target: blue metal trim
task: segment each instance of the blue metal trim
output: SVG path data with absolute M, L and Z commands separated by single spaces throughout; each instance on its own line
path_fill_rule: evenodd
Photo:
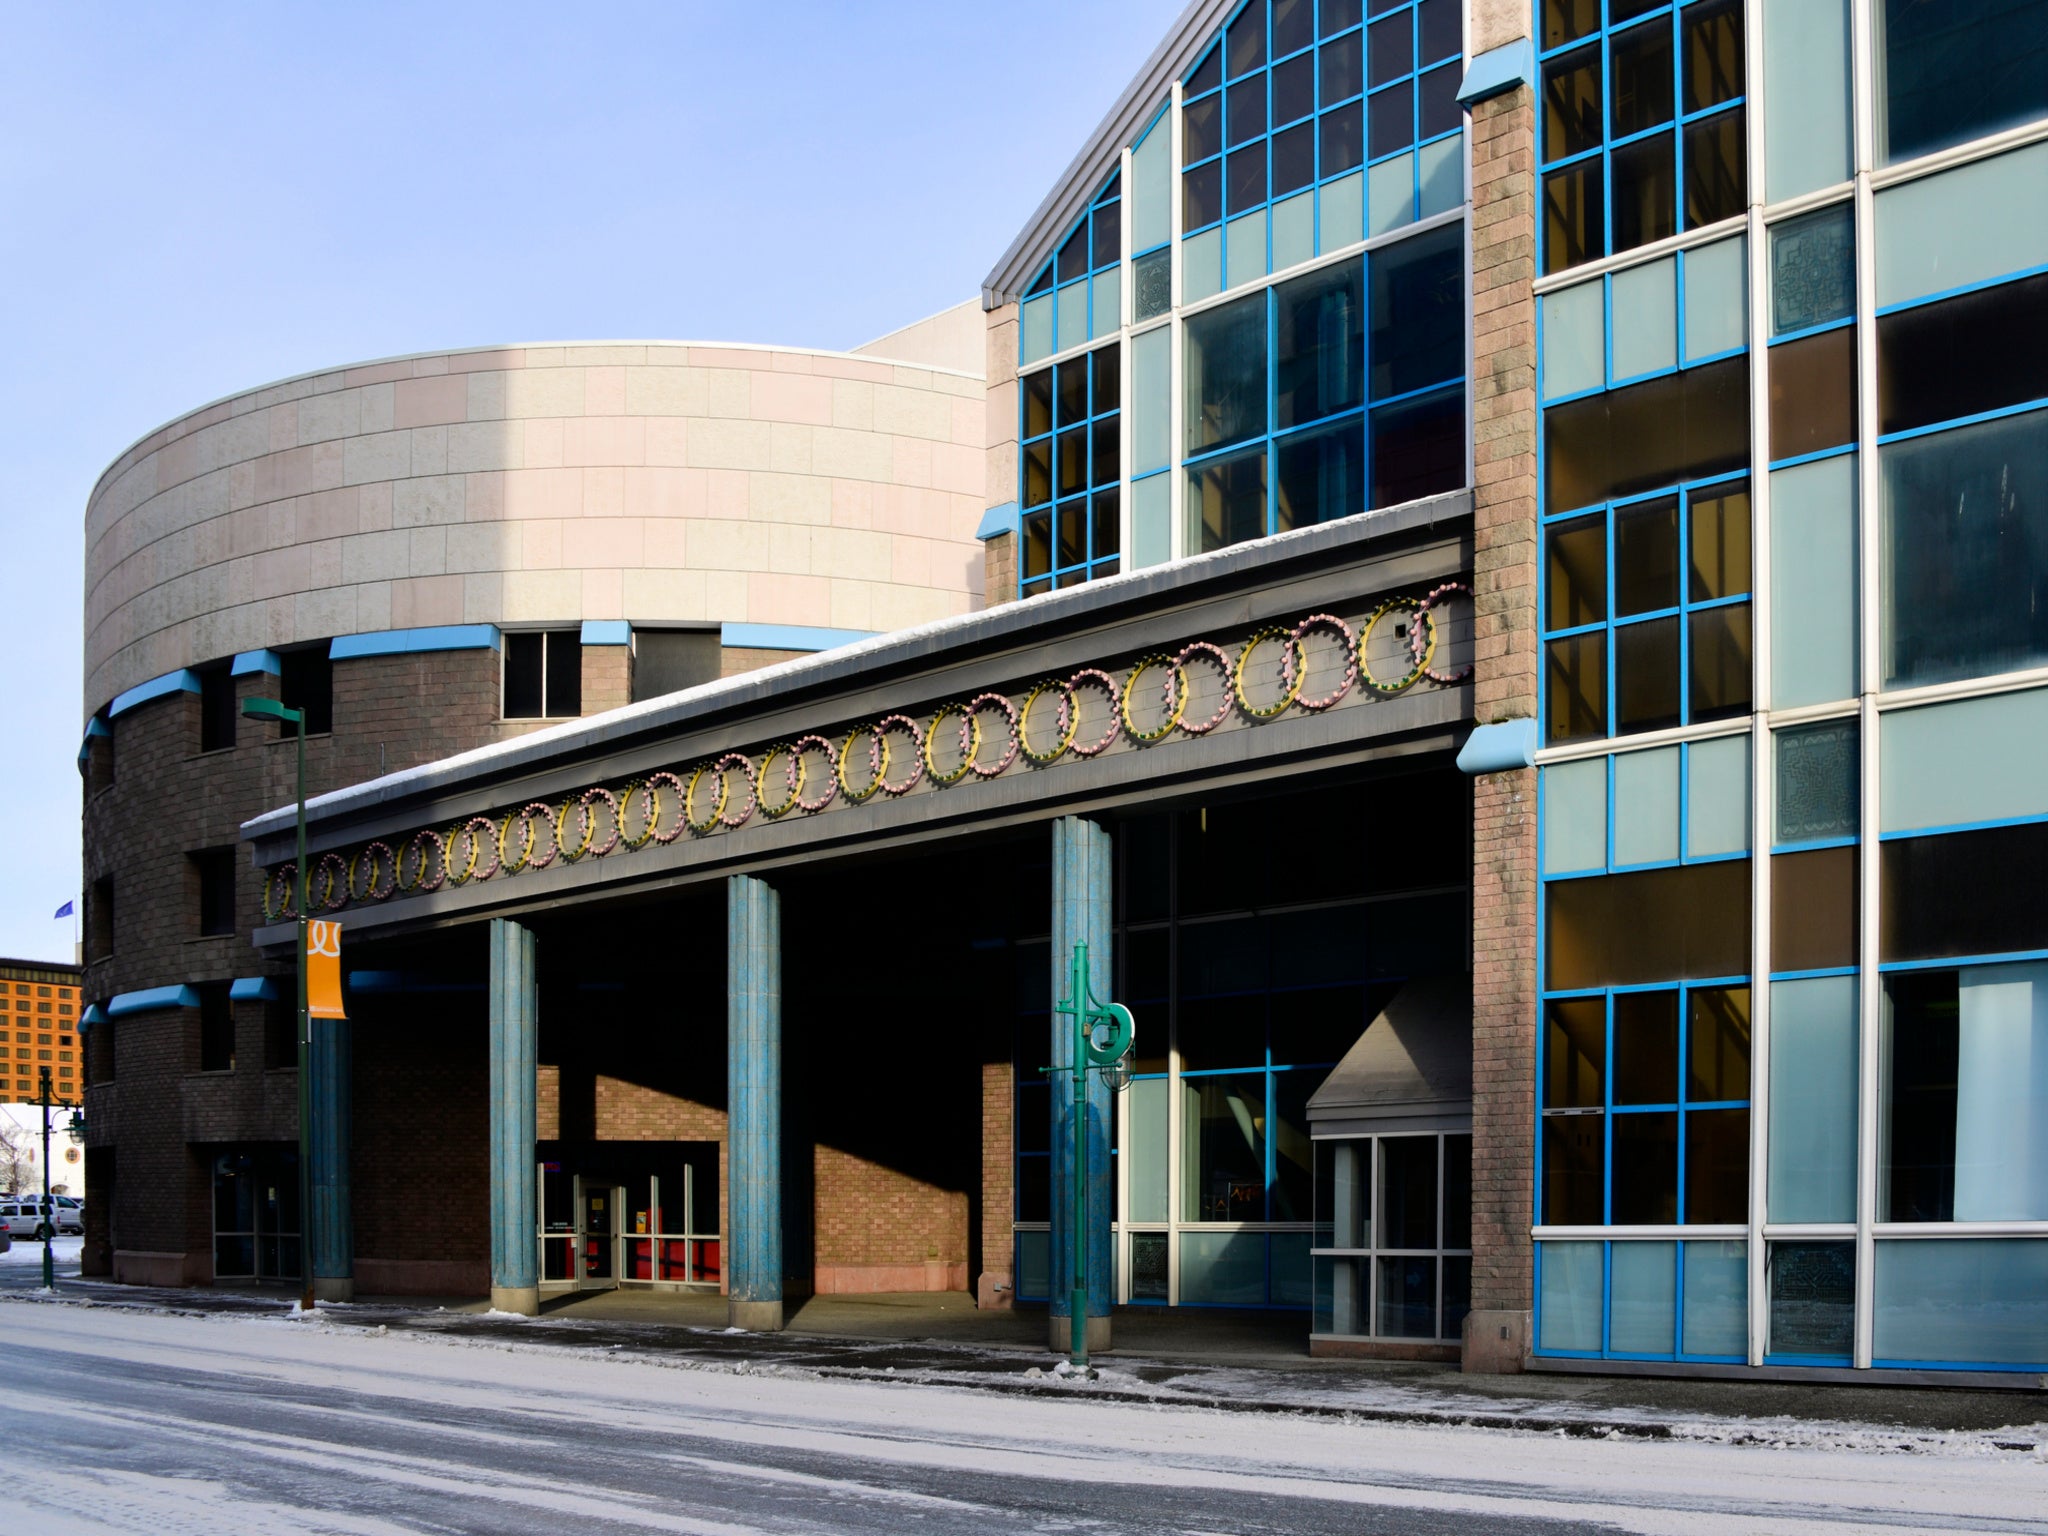
M 1909 828 L 1880 832 L 1878 840 L 1882 843 L 1965 832 L 1996 829 L 2005 827 L 2037 824 L 2048 820 L 2048 813 L 2038 813 L 2033 815 L 1993 819 L 1973 822 Z
M 1857 444 L 1852 443 L 1801 455 L 1770 461 L 1768 468 L 1771 472 L 1832 458 L 1853 455 L 1857 450 Z
M 1018 527 L 1021 511 L 1019 502 L 1011 501 L 1000 506 L 987 508 L 975 532 L 975 538 L 985 541 L 1006 533 L 1014 533 Z
M 229 996 L 232 1001 L 267 1001 L 280 999 L 284 996 L 281 982 L 275 977 L 244 977 L 235 979 L 231 984 Z
M 234 657 L 231 668 L 231 675 L 236 677 L 255 674 L 281 675 L 281 661 L 275 652 L 264 649 L 239 653 Z
M 1991 421 L 2048 409 L 2048 397 L 1972 414 L 1916 428 L 1880 435 L 1878 442 L 1880 447 Z
M 1774 348 L 1780 345 L 1830 331 L 1852 327 L 1855 322 L 1854 315 L 1823 321 L 1781 332 L 1774 332 L 1767 343 L 1767 347 Z
M 1472 775 L 1534 766 L 1537 744 L 1537 723 L 1532 717 L 1477 726 L 1457 754 L 1456 765 L 1461 771 Z
M 499 649 L 500 633 L 496 625 L 471 624 L 427 627 L 367 633 L 337 637 L 331 641 L 329 654 L 333 661 L 371 656 L 469 649 Z
M 1901 301 L 1875 309 L 1875 317 L 1880 319 L 1905 310 L 1921 307 L 1948 299 L 2012 283 L 2048 272 L 2048 264 L 2038 264 L 1989 278 Z
M 1976 967 L 2048 959 L 2048 949 L 2034 949 L 2021 951 L 1956 957 L 1940 957 L 1924 960 L 1881 962 L 1877 969 L 1882 974 L 1948 969 L 1962 970 Z
M 1527 84 L 1533 91 L 1535 80 L 1535 54 L 1532 40 L 1524 38 L 1492 49 L 1478 55 L 1473 59 L 1458 90 L 1457 101 L 1467 108 Z
M 421 973 L 392 970 L 356 970 L 348 972 L 347 981 L 350 993 L 375 994 L 404 993 L 473 993 L 486 989 L 482 981 L 437 979 Z
M 199 993 L 190 985 L 178 984 L 139 990 L 113 996 L 106 1005 L 107 1017 L 117 1019 L 139 1013 L 175 1008 L 196 1008 L 200 1006 Z
M 103 1007 L 98 1003 L 88 1004 L 78 1018 L 78 1032 L 82 1034 L 94 1026 L 107 1022 L 107 1015 Z
M 721 645 L 729 647 L 815 652 L 828 650 L 874 637 L 873 631 L 805 626 L 727 622 L 721 626 Z
M 1859 968 L 1855 966 L 1846 966 L 1772 972 L 1768 978 L 1770 982 L 1825 978 L 1841 976 L 1855 976 Z
M 2048 1363 L 2031 1363 L 1958 1362 L 1896 1359 L 1872 1359 L 1872 1369 L 1958 1370 L 2033 1373 L 2048 1370 Z
M 106 713 L 110 720 L 140 705 L 176 692 L 201 693 L 201 681 L 196 673 L 188 669 L 180 669 L 138 685 L 116 696 L 108 706 Z
M 622 646 L 631 642 L 631 625 L 625 620 L 584 620 L 581 625 L 580 642 L 584 647 L 599 646 Z

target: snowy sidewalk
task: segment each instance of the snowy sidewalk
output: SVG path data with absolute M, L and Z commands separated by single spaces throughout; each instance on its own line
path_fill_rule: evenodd
M 1449 1367 L 1251 1354 L 1239 1336 L 1209 1328 L 1226 1346 L 1205 1352 L 1200 1322 L 1176 1331 L 1144 1327 L 1149 1343 L 1173 1337 L 1181 1346 L 1099 1356 L 1095 1381 L 1070 1380 L 1057 1373 L 1058 1357 L 1021 1338 L 1043 1338 L 1042 1313 L 1006 1318 L 1008 1343 L 930 1336 L 925 1324 L 957 1333 L 963 1323 L 902 1305 L 896 1336 L 801 1331 L 757 1335 L 719 1327 L 717 1297 L 669 1307 L 627 1308 L 641 1316 L 593 1315 L 573 1301 L 534 1318 L 392 1300 L 323 1307 L 303 1325 L 337 1334 L 411 1332 L 518 1351 L 568 1351 L 720 1373 L 941 1385 L 999 1394 L 1266 1415 L 1291 1414 L 1346 1421 L 1490 1428 L 1578 1437 L 1677 1440 L 1730 1445 L 1873 1449 L 1930 1454 L 2033 1454 L 2048 1462 L 2048 1393 L 1574 1375 L 1466 1376 Z M 286 1316 L 294 1300 L 280 1291 L 150 1290 L 76 1278 L 75 1262 L 54 1297 L 23 1286 L 18 1268 L 0 1286 L 0 1300 L 172 1313 Z M 857 1311 L 858 1327 L 877 1326 Z

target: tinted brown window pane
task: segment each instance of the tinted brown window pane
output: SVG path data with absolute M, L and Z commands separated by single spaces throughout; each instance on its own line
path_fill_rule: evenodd
M 1543 129 L 1542 154 L 1545 161 L 1555 161 L 1598 146 L 1602 141 L 1599 48 L 1591 47 L 1545 64 L 1543 75 Z
M 1748 1220 L 1749 1164 L 1749 1109 L 1743 1108 L 1688 1112 L 1686 1119 L 1685 1222 L 1702 1225 L 1743 1223 Z
M 1192 165 L 1219 153 L 1223 147 L 1222 111 L 1223 98 L 1220 93 L 1187 104 L 1183 111 L 1184 165 Z
M 1051 512 L 1037 512 L 1023 518 L 1023 575 L 1027 578 L 1042 576 L 1051 569 Z
M 1363 103 L 1353 102 L 1323 115 L 1320 121 L 1322 175 L 1326 178 L 1344 170 L 1359 166 L 1363 160 Z
M 1267 59 L 1266 40 L 1266 7 L 1259 4 L 1246 6 L 1226 32 L 1226 47 L 1228 74 L 1232 78 L 1263 65 Z
M 1456 57 L 1461 53 L 1463 45 L 1461 8 L 1460 0 L 1423 0 L 1418 9 L 1420 41 L 1420 62 L 1425 65 Z
M 1678 1148 L 1678 1116 L 1674 1111 L 1615 1115 L 1613 1121 L 1612 1223 L 1620 1225 L 1657 1225 L 1677 1222 Z
M 1421 76 L 1418 82 L 1419 107 L 1418 138 L 1426 140 L 1457 129 L 1462 120 L 1462 111 L 1456 95 L 1462 76 L 1461 68 L 1454 65 L 1443 67 Z
M 1751 513 L 1747 482 L 1714 491 L 1693 493 L 1689 501 L 1690 535 L 1689 600 L 1699 602 L 1748 593 L 1751 581 Z
M 1117 417 L 1111 416 L 1095 423 L 1092 429 L 1093 443 L 1090 483 L 1096 486 L 1114 484 L 1119 476 L 1119 423 Z
M 1855 327 L 1844 326 L 1776 346 L 1770 350 L 1770 458 L 1778 461 L 1851 443 L 1856 435 Z
M 1084 357 L 1058 366 L 1056 389 L 1057 425 L 1062 428 L 1074 426 L 1088 418 L 1088 362 Z
M 1222 49 L 1218 47 L 1211 49 L 1188 78 L 1185 87 L 1185 94 L 1191 98 L 1214 88 L 1221 81 Z
M 1673 137 L 1666 132 L 1612 151 L 1612 252 L 1618 253 L 1666 238 L 1676 232 L 1676 180 Z
M 1056 517 L 1057 539 L 1057 564 L 1061 567 L 1076 565 L 1085 560 L 1086 505 L 1084 501 L 1077 500 L 1057 508 Z
M 504 637 L 503 664 L 503 712 L 506 718 L 541 718 L 544 712 L 543 673 L 545 641 L 542 633 L 533 631 L 507 633 Z
M 1047 369 L 1024 376 L 1024 410 L 1023 431 L 1026 438 L 1036 437 L 1050 431 L 1052 426 L 1053 370 Z
M 1085 488 L 1087 484 L 1087 452 L 1088 430 L 1082 427 L 1061 434 L 1058 440 L 1057 471 L 1058 495 L 1065 496 Z
M 1585 506 L 1683 481 L 1746 469 L 1749 456 L 1747 357 L 1733 358 L 1588 397 L 1544 412 L 1546 507 L 1557 511 Z
M 1777 855 L 1772 858 L 1771 967 L 1774 972 L 1815 969 L 1855 965 L 1857 957 L 1858 850 L 1851 846 Z
M 1747 1100 L 1750 1095 L 1751 1031 L 1750 989 L 1746 987 L 1696 989 L 1689 993 L 1687 1099 L 1694 1102 Z
M 1949 1221 L 1954 1219 L 1957 1112 L 1961 1059 L 1959 973 L 1943 969 L 1892 975 L 1885 978 L 1888 1059 L 1883 1077 L 1886 1164 L 1881 1170 L 1881 1221 Z
M 1368 158 L 1375 158 L 1402 148 L 1415 140 L 1414 85 L 1410 78 L 1368 97 Z
M 1453 490 L 1465 484 L 1465 429 L 1463 392 L 1456 392 L 1407 402 L 1371 412 L 1371 463 L 1370 506 L 1383 507 Z
M 1048 438 L 1027 446 L 1024 450 L 1024 483 L 1023 488 L 1024 504 L 1028 507 L 1041 505 L 1051 499 L 1051 473 L 1052 441 Z
M 1091 216 L 1093 265 L 1098 268 L 1115 265 L 1121 254 L 1121 219 L 1120 206 L 1116 201 L 1095 209 Z
M 2031 823 L 1967 832 L 1893 840 L 1880 844 L 1880 959 L 1885 962 L 2020 952 L 2048 948 L 2048 882 L 2041 877 L 2048 868 L 2048 823 Z
M 1553 744 L 1600 738 L 1606 734 L 1605 631 L 1546 642 L 1546 739 Z
M 1368 28 L 1368 86 L 1377 87 L 1411 72 L 1414 65 L 1411 15 L 1404 14 L 1371 24 Z
M 2048 396 L 2048 273 L 1878 317 L 1877 332 L 1880 431 L 1889 434 Z
M 1092 364 L 1093 394 L 1092 409 L 1097 416 L 1119 408 L 1119 346 L 1113 343 L 1090 354 Z
M 1543 180 L 1544 272 L 1557 272 L 1605 254 L 1602 166 L 1598 157 L 1546 175 Z
M 1604 997 L 1553 999 L 1545 1005 L 1546 1023 L 1543 1108 L 1599 1108 L 1604 1102 L 1606 1042 L 1606 1003 Z
M 1184 229 L 1194 230 L 1216 222 L 1222 214 L 1222 161 L 1213 160 L 1183 175 Z
M 1622 616 L 1674 607 L 1679 603 L 1678 503 L 1675 496 L 1616 510 L 1615 517 L 1616 546 L 1614 583 L 1616 616 Z
M 1698 723 L 1748 712 L 1753 698 L 1751 608 L 1747 602 L 1697 611 L 1690 615 L 1689 700 L 1690 720 Z
M 1541 1220 L 1548 1225 L 1573 1226 L 1600 1225 L 1604 1219 L 1604 1116 L 1597 1114 L 1543 1116 L 1543 1180 Z
M 1616 735 L 1662 729 L 1680 724 L 1680 692 L 1679 619 L 1675 616 L 1620 626 L 1614 631 Z
M 1319 52 L 1320 66 L 1320 101 L 1325 107 L 1360 94 L 1363 80 L 1361 34 L 1353 33 L 1322 47 Z
M 1262 142 L 1229 154 L 1226 184 L 1226 212 L 1234 215 L 1263 204 L 1267 197 L 1267 178 L 1266 147 Z
M 1303 54 L 1276 67 L 1272 72 L 1272 92 L 1271 115 L 1275 126 L 1297 121 L 1311 114 L 1315 106 L 1315 59 L 1313 54 Z
M 1600 24 L 1600 0 L 1543 0 L 1542 13 L 1543 36 L 1542 45 L 1545 50 L 1555 47 L 1596 30 Z
M 1272 8 L 1272 52 L 1275 57 L 1283 57 L 1311 43 L 1314 38 L 1314 0 L 1274 0 Z
M 1263 134 L 1266 128 L 1266 78 L 1262 75 L 1231 86 L 1226 93 L 1227 142 L 1234 147 Z
M 1091 559 L 1098 559 L 1119 553 L 1120 543 L 1119 493 L 1113 489 L 1098 492 L 1092 499 L 1092 530 Z
M 1672 36 L 1668 25 L 1654 23 L 1616 34 L 1610 43 L 1611 135 L 1620 139 L 1669 121 L 1673 115 Z
M 1550 882 L 1546 885 L 1545 986 L 1563 991 L 1745 974 L 1749 969 L 1750 863 L 1744 859 Z
M 1742 12 L 1739 0 L 1710 0 L 1684 12 L 1684 36 L 1682 68 L 1684 109 L 1690 114 L 1743 95 L 1744 72 Z
M 1219 463 L 1206 464 L 1189 472 L 1188 508 L 1198 547 L 1204 552 L 1265 535 L 1265 452 L 1260 450 Z
M 1677 1103 L 1678 1095 L 1679 1018 L 1677 990 L 1642 993 L 1628 992 L 1614 995 L 1614 1049 L 1613 1100 L 1616 1105 Z
M 1597 622 L 1606 617 L 1606 535 L 1604 514 L 1597 513 L 1550 526 L 1547 535 L 1546 627 L 1555 630 Z
M 1740 214 L 1744 209 L 1746 182 L 1743 115 L 1739 109 L 1693 124 L 1685 129 L 1686 181 L 1686 227 L 1697 228 Z
M 1277 532 L 1310 525 L 1364 510 L 1364 440 L 1356 418 L 1332 427 L 1289 437 L 1276 445 L 1277 467 L 1275 479 Z

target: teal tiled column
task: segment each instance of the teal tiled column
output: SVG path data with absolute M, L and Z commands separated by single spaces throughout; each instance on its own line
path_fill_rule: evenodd
M 538 997 L 535 934 L 515 922 L 497 918 L 489 927 L 489 1048 L 492 1307 L 503 1311 L 535 1316 L 538 1310 L 536 1119 Z
M 783 1267 L 781 1139 L 781 972 L 779 895 L 772 886 L 751 876 L 728 878 L 728 1122 L 731 1231 L 725 1235 L 729 1264 L 729 1320 L 733 1326 L 760 1331 L 778 1331 L 783 1325 Z
M 347 1302 L 354 1298 L 350 1165 L 352 1132 L 351 1026 L 348 1020 L 316 1019 L 311 1021 L 309 1122 L 311 1211 L 307 1231 L 310 1242 L 315 1296 L 318 1301 Z
M 1107 827 L 1082 818 L 1066 817 L 1052 827 L 1051 997 L 1056 1004 L 1068 994 L 1073 946 L 1083 941 L 1088 945 L 1091 987 L 1098 1000 L 1112 998 L 1112 839 Z M 1114 1097 L 1099 1073 L 1091 1075 L 1088 1099 L 1089 1127 L 1088 1267 L 1090 1314 L 1087 1335 L 1090 1350 L 1111 1348 L 1113 1174 L 1110 1131 Z M 1072 1087 L 1064 1071 L 1051 1074 L 1051 1115 L 1050 1345 L 1063 1352 L 1071 1339 L 1069 1294 L 1072 1288 L 1069 1231 L 1074 1198 Z M 1056 1012 L 1052 1016 L 1049 1064 L 1058 1069 L 1072 1066 L 1072 1020 Z

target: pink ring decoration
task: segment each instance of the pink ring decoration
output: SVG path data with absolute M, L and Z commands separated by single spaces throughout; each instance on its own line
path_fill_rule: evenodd
M 1116 681 L 1106 673 L 1095 668 L 1084 668 L 1074 673 L 1069 680 L 1069 690 L 1076 695 L 1082 687 L 1093 686 L 1102 690 L 1108 705 L 1109 722 L 1105 734 L 1092 743 L 1073 742 L 1071 749 L 1078 757 L 1089 758 L 1104 752 L 1121 734 L 1120 694 Z M 1078 715 L 1078 697 L 1074 706 Z
M 1234 704 L 1232 662 L 1220 648 L 1210 642 L 1196 641 L 1186 646 L 1173 660 L 1173 666 L 1183 672 L 1190 661 L 1206 661 L 1215 668 L 1223 684 L 1221 701 L 1212 715 L 1198 724 L 1190 724 L 1183 716 L 1178 727 L 1189 735 L 1204 735 L 1228 719 Z M 1187 684 L 1190 695 L 1193 688 Z
M 362 849 L 359 856 L 365 860 L 370 878 L 361 898 L 356 897 L 352 867 L 348 893 L 351 901 L 358 900 L 380 902 L 389 899 L 395 889 L 396 875 L 396 857 L 388 845 L 381 841 L 372 841 Z M 391 880 L 380 893 L 377 884 L 377 861 L 380 853 L 391 863 Z
M 924 768 L 922 745 L 922 733 L 916 722 L 901 714 L 884 716 L 872 727 L 876 741 L 881 742 L 892 729 L 908 736 L 910 743 L 909 756 L 912 766 L 908 777 L 899 783 L 892 783 L 878 773 L 878 786 L 885 795 L 894 798 L 909 792 L 923 778 Z M 883 767 L 886 767 L 887 753 L 883 752 Z
M 269 920 L 278 921 L 288 917 L 295 918 L 298 895 L 296 888 L 296 865 L 288 865 L 273 870 L 267 878 L 265 898 L 266 906 L 274 909 L 275 915 Z M 282 894 L 273 901 L 271 896 L 282 886 Z
M 420 863 L 420 877 L 413 890 L 422 893 L 431 893 L 441 888 L 447 879 L 448 867 L 446 844 L 440 834 L 430 829 L 422 829 L 414 834 L 400 853 L 401 873 L 403 858 L 417 849 Z M 438 863 L 438 868 L 430 882 L 427 877 L 427 844 L 432 844 Z
M 807 751 L 815 751 L 823 755 L 826 761 L 826 771 L 821 775 L 825 785 L 823 793 L 814 799 L 798 798 L 795 808 L 806 814 L 815 814 L 825 809 L 838 794 L 837 750 L 824 738 L 815 734 L 808 734 L 798 738 L 791 747 L 793 761 Z
M 1410 643 L 1411 654 L 1423 676 L 1441 685 L 1452 685 L 1470 678 L 1474 672 L 1474 666 L 1469 664 L 1454 673 L 1443 674 L 1421 665 L 1424 656 L 1422 636 L 1423 624 L 1419 622 L 1411 628 Z M 1427 594 L 1417 607 L 1418 616 L 1424 616 L 1446 596 L 1453 593 L 1462 593 L 1476 604 L 1476 597 L 1469 585 L 1454 581 L 1441 584 Z
M 649 815 L 655 843 L 666 845 L 673 842 L 681 835 L 685 827 L 681 808 L 685 794 L 685 787 L 679 777 L 671 772 L 661 771 L 649 775 L 644 783 L 649 799 Z M 677 818 L 673 827 L 664 834 L 660 829 L 659 822 L 660 812 L 659 791 L 664 784 L 672 791 L 677 809 Z
M 554 861 L 560 849 L 554 835 L 554 813 L 546 803 L 536 801 L 523 808 L 514 821 L 523 827 L 529 839 L 529 850 L 525 867 L 537 870 L 548 868 Z M 546 833 L 547 851 L 543 856 L 539 851 L 542 831 Z
M 757 798 L 754 786 L 754 765 L 748 757 L 738 753 L 728 753 L 715 760 L 712 773 L 729 777 L 736 773 L 746 796 L 745 809 L 735 816 L 729 809 L 733 799 L 729 790 L 717 817 L 719 823 L 730 829 L 736 829 L 749 819 L 756 807 Z
M 479 867 L 472 871 L 470 878 L 477 880 L 487 880 L 500 871 L 500 861 L 496 823 L 489 817 L 477 816 L 464 823 L 464 830 L 475 840 L 478 851 Z M 488 850 L 488 865 L 482 863 L 483 855 Z
M 346 905 L 349 899 L 348 863 L 338 852 L 331 852 L 322 856 L 309 877 L 309 907 L 313 906 L 311 890 L 316 879 L 326 877 L 327 884 L 318 905 L 321 911 L 335 911 Z M 338 877 L 331 877 L 327 874 L 330 864 L 338 871 Z
M 575 863 L 590 853 L 590 846 L 595 834 L 595 815 L 584 796 L 566 800 L 557 815 L 556 833 L 559 855 L 565 863 Z M 572 851 L 572 841 L 566 836 L 569 816 L 572 812 L 579 818 L 578 834 Z
M 1289 684 L 1293 683 L 1292 672 L 1297 654 L 1302 657 L 1302 666 L 1306 667 L 1306 651 L 1303 644 L 1305 636 L 1316 629 L 1323 629 L 1335 635 L 1341 645 L 1346 662 L 1345 673 L 1341 684 L 1327 696 L 1315 697 L 1296 696 L 1296 704 L 1307 711 L 1318 712 L 1331 708 L 1349 693 L 1356 680 L 1358 665 L 1356 637 L 1350 626 L 1333 614 L 1319 613 L 1305 618 L 1293 630 L 1293 643 L 1283 656 L 1283 674 Z
M 602 857 L 613 851 L 619 843 L 621 831 L 620 806 L 615 796 L 606 788 L 600 786 L 585 790 L 579 798 L 585 814 L 594 820 L 595 814 L 591 804 L 595 800 L 602 800 L 610 813 L 610 831 L 608 836 L 601 844 L 595 844 L 585 851 L 588 857 Z
M 1007 748 L 1000 760 L 992 766 L 985 766 L 977 760 L 970 760 L 969 766 L 978 778 L 989 779 L 998 776 L 1014 761 L 1019 749 L 1017 710 L 1008 696 L 991 692 L 978 695 L 970 701 L 967 710 L 970 717 L 985 707 L 1000 711 L 1007 723 Z

